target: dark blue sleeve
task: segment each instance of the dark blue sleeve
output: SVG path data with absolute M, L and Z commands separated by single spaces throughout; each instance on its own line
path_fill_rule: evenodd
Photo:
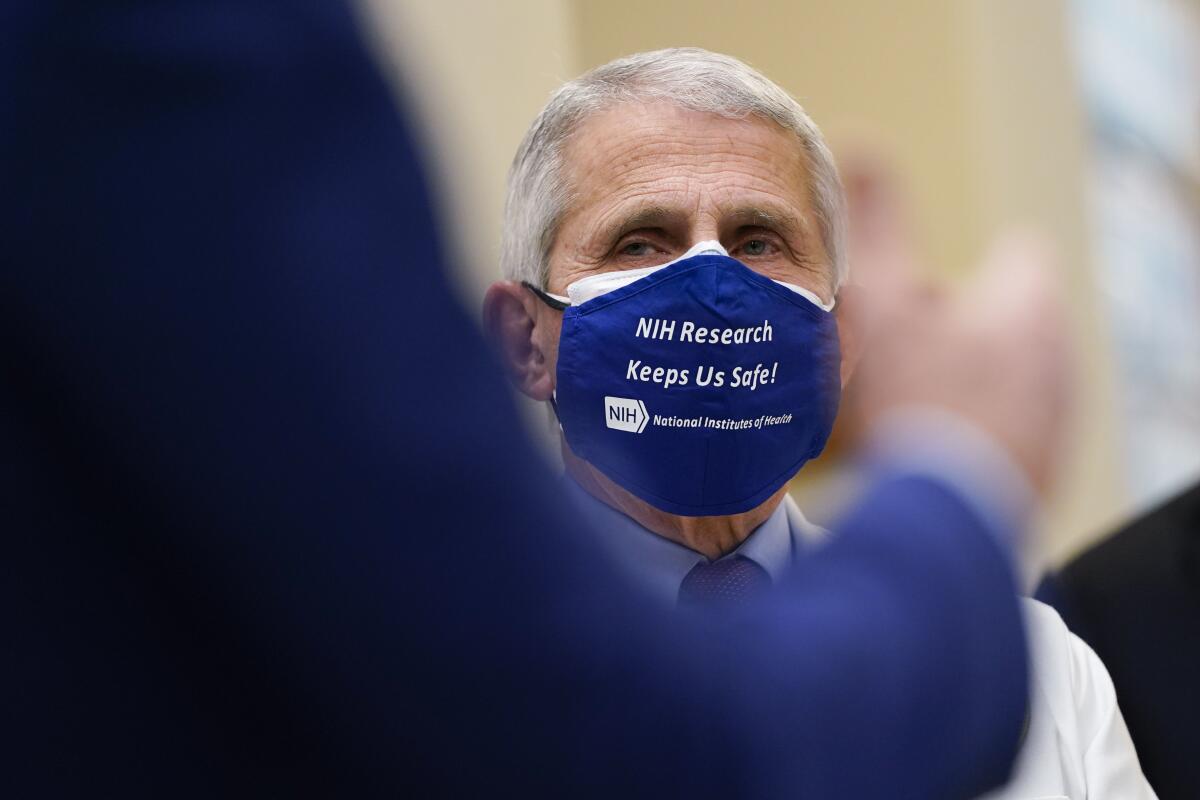
M 776 610 L 774 635 L 793 646 L 795 659 L 810 658 L 809 666 L 828 683 L 819 706 L 805 716 L 813 743 L 853 756 L 869 767 L 828 778 L 827 787 L 842 787 L 844 797 L 888 796 L 887 784 L 894 785 L 893 797 L 973 797 L 1006 780 L 1025 713 L 1025 642 L 1008 558 L 972 508 L 948 488 L 925 477 L 896 475 L 881 477 L 837 528 L 838 535 L 820 557 L 804 561 L 793 581 L 795 604 Z M 783 638 L 788 630 L 805 630 L 805 637 Z M 770 659 L 764 663 L 784 666 L 788 659 Z M 821 641 L 815 652 L 804 640 Z M 925 775 L 923 769 L 933 764 L 940 766 Z
M 445 285 L 442 240 L 467 220 L 437 229 L 411 142 L 342 5 L 330 2 L 26 2 L 0 10 L 4 114 L 0 116 L 3 269 L 0 279 L 0 420 L 8 677 L 9 784 L 41 794 L 220 796 L 228 793 L 435 796 L 965 796 L 1004 775 L 1024 694 L 1024 650 L 1006 561 L 962 503 L 931 484 L 896 479 L 879 485 L 833 547 L 806 567 L 772 608 L 732 629 L 711 630 L 660 616 L 604 568 L 516 426 L 506 386 Z

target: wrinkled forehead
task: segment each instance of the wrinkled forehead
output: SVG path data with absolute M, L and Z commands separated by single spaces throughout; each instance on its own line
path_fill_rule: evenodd
M 563 154 L 563 170 L 571 195 L 568 213 L 583 200 L 594 199 L 596 195 L 632 193 L 664 186 L 676 188 L 686 182 L 724 191 L 765 189 L 775 194 L 806 197 L 810 170 L 807 157 L 797 137 L 774 122 L 754 115 L 734 118 L 690 109 L 665 101 L 617 103 L 595 112 L 582 120 L 566 143 Z

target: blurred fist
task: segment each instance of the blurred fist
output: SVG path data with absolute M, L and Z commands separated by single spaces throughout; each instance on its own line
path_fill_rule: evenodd
M 873 279 L 868 306 L 868 332 L 858 379 L 859 405 L 868 423 L 887 411 L 913 407 L 937 407 L 952 412 L 987 433 L 1010 454 L 1042 496 L 1050 489 L 1062 448 L 1062 436 L 1071 401 L 1072 369 L 1064 311 L 1053 271 L 1053 260 L 1045 243 L 1029 235 L 1010 234 L 997 241 L 972 280 L 957 290 L 937 290 L 919 281 L 907 270 L 884 270 Z

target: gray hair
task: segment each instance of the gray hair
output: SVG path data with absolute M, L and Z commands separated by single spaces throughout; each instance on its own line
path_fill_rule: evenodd
M 795 135 L 807 158 L 811 176 L 809 191 L 824 246 L 834 267 L 835 289 L 847 278 L 845 197 L 833 158 L 818 128 L 795 99 L 770 80 L 738 59 L 698 48 L 675 48 L 635 54 L 609 62 L 560 87 L 534 120 L 517 151 L 509 172 L 502 241 L 501 269 L 505 279 L 526 281 L 546 289 L 550 251 L 571 198 L 563 173 L 563 152 L 571 136 L 589 115 L 624 102 L 668 101 L 684 108 L 734 119 L 756 116 L 773 122 Z

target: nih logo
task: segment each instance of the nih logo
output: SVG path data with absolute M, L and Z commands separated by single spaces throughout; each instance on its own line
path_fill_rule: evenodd
M 605 420 L 607 428 L 636 433 L 642 433 L 649 419 L 646 407 L 642 400 L 605 396 Z

